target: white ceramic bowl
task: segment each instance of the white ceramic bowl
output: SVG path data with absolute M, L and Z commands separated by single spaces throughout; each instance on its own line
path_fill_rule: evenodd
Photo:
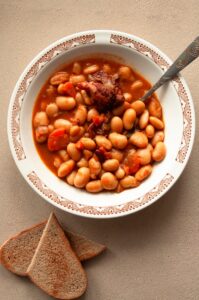
M 159 89 L 158 95 L 163 107 L 166 126 L 165 133 L 165 141 L 167 149 L 167 155 L 165 159 L 154 167 L 152 175 L 137 188 L 126 190 L 122 193 L 102 192 L 96 195 L 71 187 L 58 178 L 44 165 L 36 151 L 33 140 L 31 120 L 34 102 L 42 86 L 49 76 L 63 64 L 80 57 L 91 55 L 97 53 L 101 55 L 115 55 L 121 58 L 123 62 L 130 65 L 146 77 L 151 83 L 155 83 L 171 63 L 170 59 L 156 47 L 144 40 L 135 36 L 120 32 L 107 30 L 92 30 L 94 31 L 81 32 L 64 38 L 55 42 L 38 54 L 27 67 L 20 77 L 14 89 L 10 102 L 8 114 L 8 134 L 10 147 L 15 161 L 23 177 L 36 192 L 50 203 L 70 213 L 93 218 L 110 218 L 130 214 L 142 209 L 154 202 L 167 192 L 180 176 L 189 158 L 193 143 L 195 128 L 195 121 L 193 103 L 188 87 L 183 78 L 179 76 L 167 85 Z

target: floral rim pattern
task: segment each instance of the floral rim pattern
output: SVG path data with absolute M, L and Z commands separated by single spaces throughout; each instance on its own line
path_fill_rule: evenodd
M 49 188 L 38 176 L 35 171 L 31 171 L 26 177 L 31 185 L 35 187 L 38 192 L 51 202 L 53 202 L 72 212 L 82 214 L 89 216 L 99 216 L 123 215 L 139 209 L 154 201 L 165 192 L 175 179 L 171 174 L 167 173 L 161 181 L 153 188 L 143 196 L 120 205 L 104 207 L 79 204 L 64 198 Z M 34 78 L 46 64 L 59 54 L 84 44 L 91 44 L 96 42 L 96 34 L 91 32 L 91 35 L 89 32 L 65 41 L 63 41 L 51 48 L 38 58 L 29 68 L 20 82 L 16 92 L 14 95 L 14 100 L 11 111 L 11 134 L 13 147 L 16 154 L 16 160 L 20 161 L 26 159 L 26 155 L 23 148 L 20 135 L 20 116 L 23 100 L 30 84 Z M 178 77 L 172 81 L 180 100 L 183 114 L 183 134 L 181 144 L 176 159 L 177 162 L 184 163 L 188 153 L 192 132 L 192 120 L 191 109 L 188 96 L 181 79 Z M 161 69 L 166 70 L 169 66 L 168 62 L 154 50 L 147 46 L 131 38 L 111 33 L 109 42 L 131 48 L 148 57 L 158 65 Z
M 32 66 L 28 71 L 25 76 L 21 82 L 16 94 L 13 106 L 12 115 L 12 122 L 11 126 L 12 130 L 12 137 L 14 149 L 18 160 L 24 160 L 26 157 L 21 140 L 20 133 L 20 113 L 23 100 L 28 88 L 30 84 L 34 78 L 45 64 L 52 60 L 56 56 L 63 52 L 75 47 L 79 46 L 83 44 L 94 43 L 95 41 L 95 34 L 89 35 L 83 35 L 63 42 L 57 45 L 51 49 L 38 59 Z
M 73 211 L 87 215 L 102 215 L 100 216 L 117 215 L 122 214 L 126 212 L 132 211 L 136 209 L 145 205 L 153 200 L 159 195 L 170 185 L 174 178 L 171 174 L 167 173 L 163 179 L 151 190 L 145 194 L 145 195 L 134 200 L 121 205 L 113 206 L 102 207 L 98 207 L 80 204 L 74 202 L 60 196 L 52 190 L 44 183 L 42 181 L 36 173 L 37 172 L 33 171 L 27 175 L 27 177 L 31 183 L 35 186 L 37 190 L 39 190 L 41 194 L 48 198 L 49 200 L 54 202 L 66 208 L 71 211 Z
M 192 120 L 190 104 L 189 101 L 188 96 L 182 82 L 178 76 L 177 78 L 173 80 L 175 88 L 179 97 L 183 113 L 183 134 L 179 151 L 178 152 L 176 159 L 179 163 L 183 163 L 186 157 L 189 147 L 191 139 L 192 124 Z M 141 43 L 129 38 L 114 34 L 111 34 L 110 41 L 110 43 L 118 44 L 124 46 L 131 48 L 149 57 L 150 58 L 159 66 L 164 70 L 166 70 L 169 66 L 169 65 L 165 59 L 158 54 L 158 53 L 147 46 Z

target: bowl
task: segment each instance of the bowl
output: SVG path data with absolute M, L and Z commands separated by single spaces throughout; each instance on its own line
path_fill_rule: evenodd
M 168 68 L 172 62 L 163 52 L 145 40 L 132 35 L 121 32 L 108 30 L 92 30 L 71 35 L 63 38 L 53 43 L 37 55 L 26 68 L 20 77 L 11 96 L 8 114 L 8 135 L 10 148 L 15 162 L 21 173 L 30 186 L 42 197 L 53 205 L 63 210 L 77 215 L 94 218 L 112 218 L 134 213 L 150 205 L 156 201 L 168 191 L 180 176 L 189 158 L 194 140 L 195 124 L 194 108 L 191 95 L 185 80 L 180 75 L 163 87 L 159 89 L 157 93 L 163 107 L 165 123 L 165 141 L 167 149 L 167 157 L 160 163 L 155 165 L 151 176 L 137 188 L 125 190 L 121 193 L 103 192 L 94 195 L 82 190 L 77 189 L 68 185 L 58 178 L 47 168 L 38 155 L 34 144 L 32 132 L 32 113 L 35 100 L 42 86 L 51 74 L 62 65 L 79 57 L 88 57 L 94 54 L 119 57 L 121 61 L 133 67 L 153 84 Z

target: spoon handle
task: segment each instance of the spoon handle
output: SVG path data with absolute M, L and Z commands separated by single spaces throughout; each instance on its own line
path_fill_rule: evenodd
M 183 69 L 199 56 L 199 35 L 180 55 L 169 68 L 161 77 L 152 87 L 140 100 L 144 101 L 149 97 L 160 87 L 167 82 L 172 79 Z

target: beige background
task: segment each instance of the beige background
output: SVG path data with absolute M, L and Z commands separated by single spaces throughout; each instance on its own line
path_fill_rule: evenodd
M 86 219 L 68 214 L 54 208 L 39 197 L 27 184 L 21 176 L 14 163 L 8 145 L 6 129 L 6 122 L 9 97 L 20 74 L 29 61 L 41 50 L 54 41 L 68 34 L 89 29 L 114 29 L 128 32 L 144 38 L 153 43 L 174 59 L 199 32 L 199 0 L 175 0 L 171 1 L 159 0 L 134 1 L 82 0 L 65 1 L 47 0 L 35 1 L 0 0 L 0 126 L 0 243 L 17 232 L 48 217 L 49 213 L 54 210 L 63 224 L 96 240 L 105 243 L 109 249 L 105 254 L 85 264 L 89 282 L 88 290 L 81 300 L 152 300 L 156 299 L 167 300 L 199 299 L 199 186 L 198 175 L 199 171 L 197 130 L 194 148 L 189 163 L 180 179 L 166 196 L 155 204 L 141 212 L 127 217 L 111 220 L 96 220 Z M 0 300 L 44 300 L 51 299 L 26 279 L 20 278 L 0 267 Z M 197 120 L 199 112 L 199 59 L 186 69 L 183 73 L 189 85 L 195 104 Z

